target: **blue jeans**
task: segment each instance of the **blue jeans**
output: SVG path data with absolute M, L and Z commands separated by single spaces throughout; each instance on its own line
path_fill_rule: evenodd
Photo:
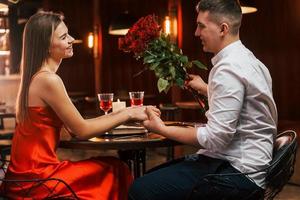
M 260 199 L 264 191 L 249 179 L 243 175 L 228 176 L 222 177 L 218 176 L 214 177 L 204 178 L 206 174 L 218 173 L 222 174 L 229 173 L 239 173 L 239 171 L 234 168 L 226 161 L 212 158 L 201 155 L 197 155 L 193 156 L 190 156 L 184 159 L 175 160 L 170 163 L 164 164 L 158 167 L 141 177 L 135 180 L 129 191 L 129 200 L 177 200 L 192 199 L 203 200 L 232 199 L 244 199 L 247 197 L 252 196 L 250 199 Z

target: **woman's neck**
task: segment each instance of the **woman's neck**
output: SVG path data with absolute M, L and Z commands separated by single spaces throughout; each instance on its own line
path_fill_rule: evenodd
M 56 73 L 56 72 L 58 69 L 61 62 L 61 59 L 60 61 L 56 61 L 50 58 L 51 59 L 47 59 L 44 63 L 41 68 L 41 70 L 46 71 L 47 71 L 51 72 Z

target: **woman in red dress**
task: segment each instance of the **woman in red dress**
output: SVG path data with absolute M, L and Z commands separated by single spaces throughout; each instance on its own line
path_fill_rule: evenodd
M 103 199 L 115 200 L 120 199 L 127 199 L 127 190 L 132 181 L 132 177 L 127 166 L 116 158 L 108 157 L 100 157 L 76 162 L 66 161 L 59 161 L 56 154 L 56 149 L 58 145 L 60 130 L 63 125 L 79 139 L 87 139 L 104 133 L 108 130 L 129 120 L 143 120 L 148 119 L 143 107 L 129 108 L 93 119 L 84 120 L 70 100 L 61 79 L 56 73 L 62 59 L 72 57 L 73 53 L 72 44 L 74 40 L 70 35 L 61 15 L 50 12 L 39 12 L 31 17 L 25 27 L 23 38 L 22 71 L 22 79 L 19 91 L 16 111 L 17 125 L 12 144 L 11 161 L 5 179 L 31 179 L 58 178 L 65 181 L 75 192 L 80 199 L 98 200 Z M 21 187 L 14 185 L 6 184 L 7 196 L 12 199 L 21 199 L 23 190 L 31 187 L 31 183 L 22 183 Z M 33 199 L 40 199 L 45 198 L 46 192 L 45 187 L 35 187 L 30 194 Z M 62 196 L 70 193 L 65 186 L 59 184 L 55 191 Z M 150 107 L 158 114 L 160 113 L 156 108 Z M 48 182 L 49 186 L 54 183 Z

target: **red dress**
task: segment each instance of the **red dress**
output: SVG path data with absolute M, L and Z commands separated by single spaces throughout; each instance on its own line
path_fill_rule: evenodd
M 45 178 L 58 178 L 64 180 L 75 192 L 80 199 L 103 200 L 108 200 L 127 199 L 128 188 L 132 182 L 132 176 L 127 166 L 116 158 L 110 157 L 104 157 L 94 158 L 86 160 L 74 162 L 68 161 L 59 161 L 56 154 L 56 150 L 59 142 L 60 130 L 62 126 L 62 122 L 50 107 L 29 107 L 29 112 L 30 120 L 27 120 L 23 123 L 17 125 L 12 144 L 11 155 L 11 161 L 6 175 L 6 179 L 22 179 Z M 10 185 L 7 185 L 6 191 L 8 196 L 13 199 L 22 199 L 20 196 L 21 192 L 21 188 Z M 37 199 L 41 199 L 45 197 L 45 188 L 41 187 L 36 187 L 32 193 L 32 198 Z M 61 194 L 69 194 L 65 186 L 59 185 L 56 190 Z M 23 188 L 31 187 L 31 183 L 22 183 Z M 54 184 L 50 182 L 46 184 Z

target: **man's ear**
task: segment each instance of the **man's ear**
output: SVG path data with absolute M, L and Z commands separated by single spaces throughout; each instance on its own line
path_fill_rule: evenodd
M 224 37 L 229 31 L 229 25 L 228 24 L 224 22 L 225 23 L 223 23 L 220 25 L 221 29 L 220 28 L 220 32 Z

